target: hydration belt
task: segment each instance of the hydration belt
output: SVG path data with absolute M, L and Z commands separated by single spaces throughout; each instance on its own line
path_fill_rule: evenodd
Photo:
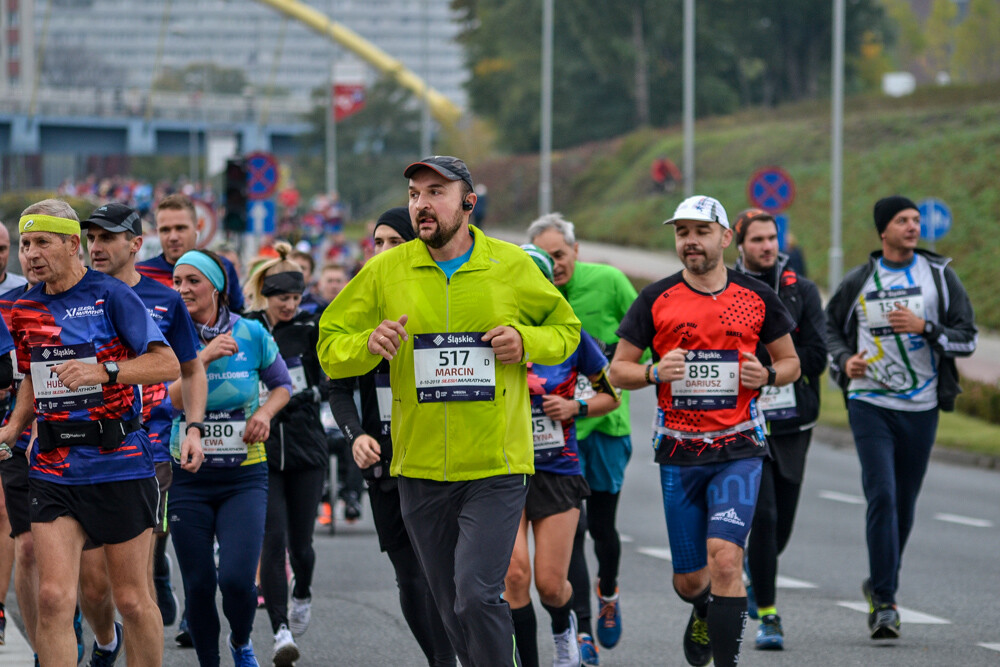
M 47 420 L 38 422 L 38 440 L 40 452 L 49 452 L 61 447 L 85 445 L 99 445 L 104 452 L 114 450 L 121 446 L 127 435 L 142 428 L 141 419 L 137 417 L 129 420 L 113 419 L 102 419 L 94 421 L 55 421 Z
M 752 418 L 732 427 L 716 431 L 695 433 L 670 429 L 662 425 L 662 411 L 658 409 L 657 419 L 653 422 L 654 442 L 654 448 L 662 439 L 662 435 L 678 440 L 700 440 L 709 443 L 718 438 L 725 437 L 753 430 L 763 441 L 763 429 L 765 425 L 765 420 L 760 412 L 754 411 Z

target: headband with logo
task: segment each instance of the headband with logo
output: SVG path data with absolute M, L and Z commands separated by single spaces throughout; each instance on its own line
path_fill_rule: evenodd
M 19 221 L 19 233 L 42 232 L 49 232 L 53 233 L 80 236 L 81 232 L 80 222 L 60 217 L 41 214 L 30 215 L 22 216 Z

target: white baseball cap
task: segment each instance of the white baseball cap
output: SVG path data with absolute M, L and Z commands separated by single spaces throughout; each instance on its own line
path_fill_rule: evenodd
M 726 229 L 731 229 L 726 211 L 720 202 L 714 198 L 700 195 L 696 195 L 683 200 L 678 206 L 672 218 L 667 220 L 662 224 L 672 224 L 680 220 L 688 220 L 710 222 L 717 222 Z

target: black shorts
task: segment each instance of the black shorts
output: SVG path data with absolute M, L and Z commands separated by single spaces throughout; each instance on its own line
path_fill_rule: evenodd
M 30 479 L 31 523 L 49 523 L 62 516 L 71 517 L 79 523 L 87 537 L 87 548 L 127 542 L 154 525 L 157 510 L 158 492 L 156 477 L 149 477 L 144 479 L 99 483 L 87 485 L 65 485 L 37 479 Z
M 6 506 L 11 526 L 11 537 L 13 538 L 30 531 L 31 523 L 29 510 L 30 502 L 28 474 L 29 466 L 25 450 L 12 449 L 12 457 L 0 463 L 0 476 L 2 480 Z
M 382 552 L 391 552 L 410 546 L 410 540 L 401 515 L 400 502 L 397 480 L 395 478 L 370 483 L 368 493 L 380 548 Z
M 158 502 L 156 512 L 154 530 L 154 535 L 165 535 L 169 533 L 169 526 L 166 520 L 166 514 L 168 495 L 168 490 L 172 484 L 173 472 L 172 463 L 168 461 L 155 463 L 155 476 L 158 487 Z
M 529 522 L 562 513 L 574 508 L 581 508 L 582 500 L 590 495 L 590 489 L 583 475 L 561 475 L 539 471 L 532 476 L 528 485 L 525 507 L 525 516 Z

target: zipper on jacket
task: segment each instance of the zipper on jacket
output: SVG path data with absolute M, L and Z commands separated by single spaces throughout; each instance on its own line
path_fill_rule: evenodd
M 285 448 L 283 427 L 284 425 L 283 423 L 279 423 L 279 431 L 280 453 L 280 464 L 279 469 L 284 471 L 285 463 Z
M 448 401 L 444 401 L 444 466 L 443 475 L 444 481 L 448 482 L 448 447 L 449 443 L 448 420 Z M 446 333 L 450 333 L 450 278 L 446 276 Z

